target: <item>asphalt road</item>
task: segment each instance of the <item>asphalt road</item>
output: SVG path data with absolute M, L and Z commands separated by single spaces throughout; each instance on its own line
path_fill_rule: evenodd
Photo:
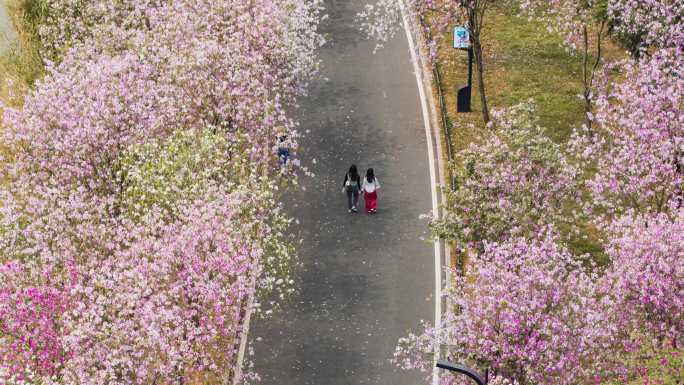
M 7 6 L 5 1 L 0 1 L 0 53 L 4 52 L 14 45 L 18 44 L 18 37 L 15 29 L 8 12 Z
M 292 193 L 286 199 L 290 214 L 301 221 L 298 228 L 304 241 L 299 250 L 302 266 L 294 276 L 298 292 L 283 304 L 283 308 L 269 319 L 254 319 L 250 333 L 255 349 L 255 368 L 265 385 L 352 385 L 363 384 L 414 385 L 427 383 L 425 374 L 397 370 L 390 362 L 398 338 L 419 327 L 420 320 L 434 321 L 434 247 L 427 242 L 427 224 L 418 216 L 431 210 L 427 146 L 416 82 L 404 31 L 373 56 L 374 43 L 365 41 L 353 20 L 365 0 L 326 0 L 328 19 L 322 27 L 329 41 L 320 52 L 323 66 L 321 78 L 312 85 L 310 95 L 302 101 L 297 114 L 306 137 L 299 155 L 317 176 L 304 180 L 306 191 Z M 379 195 L 379 212 L 374 216 L 347 214 L 345 198 L 341 191 L 344 174 L 351 163 L 356 163 L 363 173 L 367 167 L 373 167 L 382 186 Z

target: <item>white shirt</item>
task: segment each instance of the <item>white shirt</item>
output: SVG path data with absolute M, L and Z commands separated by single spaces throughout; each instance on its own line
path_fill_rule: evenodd
M 366 177 L 363 178 L 362 190 L 366 192 L 371 193 L 380 188 L 380 186 L 379 182 L 377 178 L 378 177 L 374 178 L 374 181 L 369 183 Z

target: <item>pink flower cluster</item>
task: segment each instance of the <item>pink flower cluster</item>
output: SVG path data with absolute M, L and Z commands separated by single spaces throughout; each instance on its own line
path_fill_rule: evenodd
M 504 242 L 486 244 L 484 251 L 473 256 L 466 276 L 454 274 L 453 289 L 446 294 L 455 311 L 444 315 L 441 328 L 437 330 L 428 325 L 422 334 L 400 339 L 394 361 L 402 367 L 428 370 L 432 364 L 431 356 L 436 349 L 441 349 L 449 359 L 492 370 L 495 375 L 524 384 L 567 384 L 610 383 L 627 380 L 641 374 L 631 371 L 630 361 L 637 351 L 661 352 L 671 346 L 681 349 L 684 333 L 684 265 L 682 243 L 684 213 L 680 212 L 674 221 L 665 216 L 635 219 L 624 219 L 614 225 L 614 235 L 607 244 L 607 251 L 612 263 L 603 271 L 567 252 L 550 231 L 540 240 L 519 238 Z M 448 383 L 461 383 L 462 378 L 449 378 Z
M 70 383 L 151 383 L 158 379 L 184 379 L 194 373 L 217 376 L 221 373 L 229 376 L 235 359 L 235 340 L 239 335 L 244 302 L 253 289 L 252 278 L 260 273 L 262 251 L 256 242 L 247 235 L 251 229 L 241 229 L 240 206 L 261 203 L 216 189 L 216 199 L 201 199 L 184 208 L 180 219 L 174 223 L 155 223 L 149 219 L 140 224 L 122 224 L 116 229 L 126 235 L 102 255 L 92 253 L 79 264 L 79 280 L 69 293 L 72 308 L 62 316 L 66 333 L 63 346 L 70 356 L 65 365 L 64 381 Z
M 229 379 L 234 373 L 235 359 L 248 297 L 256 291 L 255 282 L 273 281 L 259 277 L 288 247 L 280 245 L 283 220 L 273 196 L 278 171 L 273 146 L 276 133 L 296 137 L 295 123 L 285 114 L 316 69 L 315 48 L 323 41 L 316 31 L 319 9 L 317 3 L 298 0 L 266 1 L 101 1 L 49 0 L 49 20 L 41 32 L 47 52 L 57 63 L 48 63 L 47 73 L 26 96 L 23 108 L 5 108 L 5 141 L 12 150 L 13 165 L 2 171 L 0 226 L 0 383 L 132 384 Z M 169 165 L 193 132 L 219 159 L 198 154 L 191 164 Z M 149 167 L 182 172 L 183 177 L 150 180 L 156 173 L 130 167 Z M 161 147 L 159 156 L 134 149 L 149 142 Z
M 606 293 L 615 309 L 612 313 L 616 323 L 622 331 L 642 332 L 642 337 L 652 338 L 648 343 L 654 346 L 660 346 L 665 340 L 680 348 L 684 345 L 684 211 L 679 210 L 673 218 L 663 214 L 632 218 L 624 217 L 612 225 L 611 231 L 614 235 L 607 245 L 607 252 L 612 260 L 612 268 L 607 272 L 602 290 Z
M 616 28 L 622 32 L 640 36 L 642 43 L 642 48 L 646 49 L 651 46 L 660 47 L 673 47 L 680 46 L 684 40 L 684 3 L 680 1 L 652 0 L 610 0 L 608 4 L 608 13 L 617 21 Z
M 621 83 L 606 83 L 601 87 L 597 102 L 596 120 L 599 124 L 598 135 L 590 134 L 578 136 L 576 146 L 580 155 L 595 165 L 598 173 L 587 183 L 593 198 L 591 206 L 612 215 L 619 215 L 630 209 L 640 212 L 661 212 L 682 207 L 682 194 L 684 150 L 684 73 L 684 54 L 675 49 L 662 49 L 638 62 L 628 61 L 622 65 L 622 71 L 629 80 Z
M 531 241 L 522 237 L 501 243 L 490 243 L 470 261 L 470 271 L 466 276 L 454 275 L 453 289 L 447 295 L 454 308 L 454 312 L 445 314 L 441 330 L 428 329 L 426 334 L 434 337 L 433 343 L 446 349 L 446 356 L 455 361 L 464 361 L 476 366 L 489 368 L 494 374 L 525 384 L 581 384 L 591 382 L 596 374 L 616 370 L 610 348 L 615 328 L 605 321 L 595 294 L 597 289 L 596 277 L 573 256 L 557 244 L 557 239 L 549 232 L 539 240 Z M 407 363 L 413 363 L 418 352 L 418 361 L 422 362 L 424 355 L 431 352 L 434 345 L 426 344 L 422 337 L 412 337 L 401 341 L 396 354 Z
M 25 267 L 17 263 L 10 262 L 0 267 L 0 273 L 4 280 L 3 285 L 0 289 L 0 316 L 2 332 L 13 337 L 9 343 L 0 345 L 0 360 L 9 365 L 5 369 L 15 373 L 24 373 L 23 363 L 34 361 L 34 370 L 42 375 L 52 375 L 64 363 L 63 342 L 59 321 L 55 318 L 55 314 L 62 314 L 66 309 L 69 284 L 64 288 L 55 287 L 46 279 L 49 271 L 39 272 L 35 277 L 27 276 Z
M 577 199 L 577 171 L 568 161 L 560 146 L 552 141 L 537 124 L 534 103 L 530 101 L 509 108 L 492 112 L 493 126 L 477 141 L 455 155 L 451 168 L 457 188 L 452 191 L 446 191 L 447 201 L 442 219 L 431 223 L 434 233 L 453 240 L 461 250 L 470 247 L 481 249 L 483 239 L 499 241 L 524 234 L 535 234 L 550 223 L 557 223 L 565 220 L 565 201 Z

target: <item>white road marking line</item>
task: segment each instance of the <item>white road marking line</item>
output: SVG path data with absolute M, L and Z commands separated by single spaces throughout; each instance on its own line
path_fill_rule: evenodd
M 397 0 L 399 3 L 404 26 L 408 42 L 415 75 L 418 87 L 425 130 L 427 139 L 431 186 L 432 206 L 433 218 L 439 218 L 439 206 L 438 195 L 439 185 L 437 182 L 434 153 L 432 132 L 429 120 L 429 116 L 426 95 L 422 78 L 422 67 L 419 65 L 413 37 L 403 0 Z M 440 242 L 434 242 L 435 268 L 435 319 L 434 324 L 435 328 L 439 329 L 441 325 L 441 317 L 442 313 L 441 306 L 442 297 L 441 290 L 441 251 Z M 439 380 L 438 370 L 433 364 L 433 372 L 432 381 L 433 385 L 437 385 Z M 434 359 L 435 363 L 439 358 L 439 345 L 435 349 Z

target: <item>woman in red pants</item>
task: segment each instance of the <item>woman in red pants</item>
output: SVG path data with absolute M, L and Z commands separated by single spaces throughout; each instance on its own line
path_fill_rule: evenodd
M 378 192 L 380 185 L 376 177 L 375 177 L 373 168 L 369 168 L 366 173 L 366 176 L 363 181 L 362 189 L 364 197 L 365 203 L 365 209 L 368 214 L 372 214 L 377 212 L 377 200 Z

